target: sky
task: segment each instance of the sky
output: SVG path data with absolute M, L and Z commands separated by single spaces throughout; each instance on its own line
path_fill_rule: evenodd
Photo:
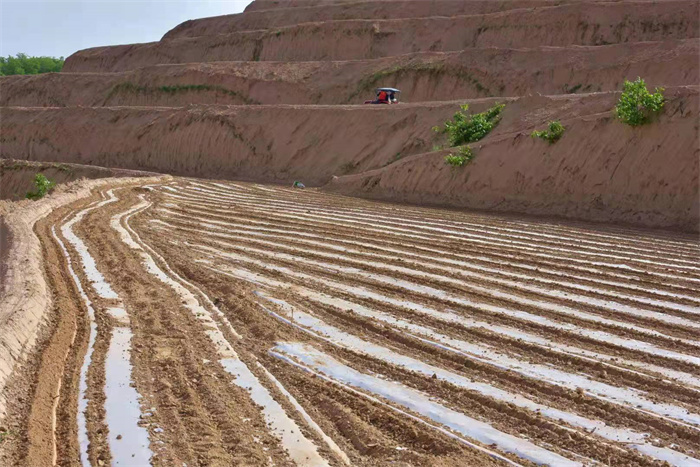
M 21 52 L 31 56 L 45 56 L 66 57 L 80 49 L 100 46 L 157 41 L 169 30 L 186 20 L 241 12 L 252 0 L 85 0 L 81 1 L 45 0 L 0 0 L 0 56 L 14 55 Z

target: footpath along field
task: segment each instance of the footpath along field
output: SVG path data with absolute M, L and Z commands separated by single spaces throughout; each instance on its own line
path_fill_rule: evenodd
M 700 465 L 700 254 L 697 238 L 687 235 L 394 205 L 275 186 L 175 178 L 160 183 L 102 186 L 90 196 L 53 212 L 35 227 L 46 260 L 48 281 L 58 314 L 50 321 L 51 335 L 25 374 L 38 373 L 37 383 L 8 405 L 8 431 L 27 435 L 8 438 L 1 461 L 6 465 L 233 465 L 376 465 L 394 462 L 398 465 L 660 465 Z

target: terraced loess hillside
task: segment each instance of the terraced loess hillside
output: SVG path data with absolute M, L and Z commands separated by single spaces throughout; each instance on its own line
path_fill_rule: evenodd
M 696 0 L 644 1 L 550 0 L 255 0 L 242 14 L 186 21 L 154 43 L 93 48 L 73 54 L 60 74 L 0 78 L 0 445 L 0 466 L 389 466 L 700 466 L 700 119 L 700 3 Z M 475 157 L 466 167 L 448 167 L 446 137 L 433 131 L 467 102 L 474 113 L 505 103 L 501 120 L 485 138 L 471 144 Z M 665 108 L 645 126 L 627 127 L 612 115 L 624 80 L 639 77 L 665 89 Z M 29 189 L 38 170 L 62 184 L 42 200 L 10 202 Z M 400 105 L 362 105 L 379 85 L 403 89 Z M 529 136 L 555 119 L 567 129 L 555 145 Z M 306 190 L 290 188 L 295 179 L 306 183 Z
M 187 21 L 168 32 L 156 43 L 91 48 L 70 55 L 61 74 L 0 78 L 1 157 L 79 163 L 207 177 L 211 176 L 285 183 L 301 178 L 308 185 L 325 186 L 352 195 L 462 207 L 481 208 L 630 223 L 698 231 L 698 86 L 700 82 L 700 4 L 694 0 L 647 1 L 541 0 L 465 0 L 301 1 L 255 1 L 241 14 Z M 431 132 L 467 101 L 475 110 L 499 102 L 507 102 L 503 123 L 476 147 L 477 157 L 469 167 L 456 172 L 442 165 L 444 139 Z M 665 86 L 669 99 L 665 110 L 651 126 L 630 129 L 614 119 L 611 112 L 624 80 L 644 76 L 649 86 Z M 361 106 L 379 85 L 402 88 L 403 104 L 393 107 Z M 558 117 L 569 131 L 556 146 L 529 140 L 528 135 Z

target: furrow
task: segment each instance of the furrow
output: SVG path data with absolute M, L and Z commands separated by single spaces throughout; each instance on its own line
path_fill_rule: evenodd
M 262 407 L 262 411 L 271 431 L 280 441 L 293 461 L 301 465 L 329 465 L 327 460 L 320 455 L 314 443 L 304 436 L 297 424 L 285 411 L 251 370 L 239 357 L 221 329 L 221 327 L 207 307 L 201 305 L 195 294 L 181 283 L 186 282 L 171 270 L 162 257 L 142 242 L 137 234 L 128 226 L 131 214 L 124 218 L 126 229 L 120 225 L 116 226 L 122 238 L 129 236 L 132 241 L 126 244 L 140 255 L 146 270 L 175 291 L 181 298 L 185 305 L 202 324 L 206 333 L 220 356 L 219 362 L 226 371 L 234 377 L 234 384 L 242 388 L 250 390 L 250 397 L 254 402 Z M 217 308 L 217 314 L 220 319 L 226 319 Z M 164 266 L 164 270 L 160 267 L 154 258 L 157 258 Z M 200 297 L 205 295 L 199 292 Z M 226 320 L 227 326 L 231 325 Z M 187 283 L 191 287 L 195 287 Z
M 335 380 L 382 397 L 445 426 L 462 435 L 487 445 L 494 445 L 503 451 L 512 453 L 538 464 L 569 466 L 583 465 L 573 461 L 535 445 L 523 439 L 496 430 L 489 425 L 438 404 L 425 395 L 392 381 L 383 380 L 373 376 L 360 373 L 348 366 L 342 364 L 332 357 L 319 351 L 310 345 L 295 343 L 280 343 L 274 348 L 273 355 L 282 354 L 296 359 L 303 364 L 316 370 Z
M 105 420 L 109 433 L 108 444 L 113 461 L 118 464 L 125 464 L 129 462 L 148 463 L 152 456 L 148 433 L 139 423 L 141 413 L 138 392 L 131 385 L 130 343 L 131 339 L 128 316 L 121 305 L 107 310 L 122 325 L 112 329 L 105 363 Z M 64 238 L 68 241 L 78 254 L 90 287 L 99 298 L 120 301 L 119 297 L 97 268 L 96 263 L 84 243 L 73 231 L 73 227 L 89 213 L 117 200 L 111 189 L 107 194 L 108 198 L 79 212 L 63 225 L 61 229 Z M 69 260 L 70 272 L 88 309 L 90 324 L 89 349 L 81 372 L 80 383 L 81 398 L 79 404 L 79 441 L 81 448 L 81 461 L 83 465 L 90 465 L 88 457 L 88 433 L 86 421 L 87 399 L 87 374 L 95 345 L 97 330 L 93 305 L 82 287 L 73 267 Z M 64 254 L 68 255 L 67 251 L 61 241 Z
M 698 261 L 676 258 L 669 254 L 663 256 L 647 254 L 649 250 L 641 250 L 645 253 L 634 253 L 635 256 L 607 253 L 610 249 L 589 247 L 585 247 L 580 244 L 560 242 L 551 244 L 547 241 L 534 241 L 529 237 L 518 234 L 511 234 L 503 235 L 493 232 L 488 233 L 488 226 L 483 226 L 479 229 L 469 229 L 457 230 L 421 224 L 390 216 L 372 216 L 376 222 L 389 228 L 400 226 L 406 231 L 428 234 L 435 233 L 486 243 L 495 244 L 499 246 L 506 245 L 526 249 L 536 248 L 558 252 L 566 252 L 629 261 L 633 261 L 655 265 L 659 265 L 699 272 Z M 219 194 L 196 187 L 188 186 L 178 192 L 222 201 L 253 202 L 255 206 L 282 207 L 289 211 L 298 212 L 305 206 L 295 202 L 276 199 L 266 203 L 264 198 L 253 197 L 248 194 L 239 195 L 234 193 Z M 365 224 L 355 220 L 367 217 L 343 208 L 333 209 L 314 207 L 314 213 L 319 213 L 344 222 Z M 674 262 L 665 263 L 670 259 Z
M 622 443 L 629 448 L 649 453 L 658 451 L 659 459 L 670 459 L 677 464 L 681 463 L 700 465 L 700 461 L 671 449 L 657 447 L 647 442 L 650 434 L 640 433 L 629 430 L 610 427 L 600 421 L 590 419 L 543 405 L 524 397 L 501 390 L 491 385 L 474 381 L 452 372 L 397 353 L 386 347 L 374 344 L 329 325 L 310 312 L 301 310 L 281 300 L 270 297 L 258 291 L 259 296 L 275 305 L 284 313 L 284 317 L 264 307 L 263 309 L 285 321 L 306 330 L 314 335 L 321 335 L 333 344 L 386 362 L 392 365 L 430 377 L 446 381 L 456 386 L 485 395 L 491 398 L 517 406 L 540 414 L 551 419 L 555 424 L 563 422 L 580 429 L 593 433 L 607 440 Z
M 422 274 L 407 268 L 395 266 L 371 264 L 372 270 L 367 270 L 368 262 L 346 260 L 340 256 L 307 250 L 293 249 L 281 250 L 277 243 L 258 240 L 246 240 L 256 245 L 270 246 L 278 250 L 273 251 L 235 243 L 210 237 L 208 241 L 215 244 L 280 260 L 307 265 L 395 287 L 409 293 L 422 295 L 471 308 L 486 309 L 489 305 L 468 292 L 475 292 L 506 301 L 510 304 L 500 311 L 514 316 L 525 312 L 516 309 L 524 305 L 549 313 L 551 317 L 575 319 L 598 326 L 603 324 L 634 331 L 643 335 L 647 334 L 656 337 L 685 343 L 690 346 L 698 346 L 698 341 L 672 337 L 648 327 L 643 327 L 625 322 L 609 319 L 566 306 L 532 299 L 472 284 L 463 285 L 462 281 L 450 278 L 434 277 L 424 272 Z M 460 286 L 461 291 L 459 295 L 428 285 L 423 285 L 423 278 L 429 278 Z M 337 265 L 324 259 L 344 260 L 352 266 Z M 696 364 L 700 364 L 700 359 L 693 360 L 693 357 L 687 357 Z M 323 260 L 311 259 L 310 255 L 323 258 Z M 309 256 L 301 256 L 302 251 Z M 401 279 L 406 276 L 409 280 Z
M 416 243 L 410 244 L 376 235 L 372 237 L 364 231 L 356 231 L 351 234 L 346 233 L 337 228 L 332 231 L 310 224 L 265 221 L 238 214 L 215 214 L 210 211 L 189 207 L 187 211 L 180 212 L 169 208 L 177 206 L 166 203 L 155 212 L 188 220 L 193 223 L 199 222 L 219 226 L 223 231 L 225 227 L 235 226 L 252 231 L 280 234 L 287 237 L 306 237 L 324 240 L 327 244 L 352 245 L 367 249 L 393 253 L 403 256 L 414 257 L 448 265 L 454 265 L 473 270 L 500 274 L 508 277 L 531 280 L 535 278 L 548 284 L 558 284 L 571 288 L 633 299 L 639 302 L 662 307 L 677 307 L 684 311 L 692 313 L 700 306 L 700 297 L 658 289 L 658 284 L 646 283 L 641 286 L 627 282 L 607 280 L 602 277 L 603 271 L 599 271 L 596 277 L 577 275 L 575 267 L 563 270 L 544 267 L 542 263 L 532 264 L 520 260 L 503 261 L 508 258 L 500 256 L 489 257 L 475 254 L 469 256 Z M 573 279 L 589 283 L 592 285 L 581 285 L 566 279 Z M 695 304 L 688 305 L 666 300 L 668 298 Z M 601 285 L 609 286 L 615 290 L 602 289 Z M 394 248 L 386 246 L 389 242 Z M 489 266 L 481 266 L 484 262 Z
M 387 225 L 380 229 L 374 227 L 381 223 L 376 221 L 368 222 L 342 218 L 337 216 L 313 214 L 304 209 L 289 209 L 282 213 L 278 209 L 261 207 L 252 202 L 240 200 L 237 205 L 243 205 L 253 213 L 262 213 L 266 216 L 278 219 L 289 219 L 302 222 L 314 222 L 332 227 L 337 226 L 339 222 L 349 224 L 368 232 L 385 234 L 390 230 L 393 234 L 413 240 L 434 241 L 463 241 L 462 237 L 450 235 L 422 234 L 413 233 L 411 230 Z M 469 243 L 476 245 L 483 245 L 513 250 L 513 253 L 526 253 L 533 257 L 554 258 L 561 260 L 570 261 L 582 264 L 608 267 L 620 270 L 633 271 L 639 273 L 650 274 L 660 277 L 667 277 L 677 280 L 693 282 L 700 282 L 700 279 L 681 274 L 673 274 L 652 270 L 644 270 L 624 264 L 595 261 L 583 258 L 557 255 L 556 253 L 541 254 L 539 248 L 529 247 L 519 247 L 515 248 L 511 245 L 500 244 L 484 240 L 470 239 Z M 197 201 L 201 206 L 208 207 L 215 206 L 221 208 L 225 205 L 202 198 Z M 186 205 L 192 202 L 190 198 L 170 193 L 165 195 L 184 201 Z M 297 212 L 302 215 L 289 214 L 286 212 Z
M 297 283 L 283 282 L 244 269 L 227 267 L 224 269 L 209 268 L 219 274 L 224 274 L 262 286 L 277 288 L 293 287 L 294 294 L 321 306 L 330 306 L 342 310 L 350 310 L 354 313 L 372 320 L 384 322 L 399 330 L 410 331 L 413 335 L 422 336 L 450 346 L 451 350 L 461 349 L 467 351 L 470 347 L 469 343 L 442 334 L 431 328 L 402 319 L 383 311 L 393 307 L 405 308 L 415 312 L 429 316 L 442 322 L 459 325 L 467 329 L 482 329 L 497 333 L 519 341 L 524 341 L 541 347 L 549 351 L 559 352 L 580 358 L 596 364 L 603 364 L 616 370 L 632 372 L 636 375 L 655 378 L 661 375 L 684 384 L 700 389 L 700 378 L 690 374 L 647 363 L 643 363 L 564 344 L 530 333 L 517 329 L 442 312 L 408 301 L 394 299 L 336 282 L 293 272 L 285 269 L 275 269 L 287 278 L 298 277 L 300 282 L 310 285 L 324 285 L 339 294 L 346 292 L 358 298 L 369 298 L 383 305 L 377 308 L 370 308 L 360 303 L 318 292 Z M 485 350 L 476 353 L 496 353 L 497 349 L 485 343 Z M 646 375 L 643 371 L 650 371 L 659 375 Z M 634 370 L 619 365 L 626 365 L 636 369 Z
M 273 196 L 268 193 L 280 195 L 292 195 L 300 204 L 328 206 L 328 198 L 332 199 L 334 205 L 363 210 L 371 215 L 401 215 L 405 220 L 435 221 L 440 225 L 459 226 L 465 219 L 470 221 L 479 228 L 488 220 L 487 226 L 498 226 L 518 232 L 526 232 L 532 235 L 546 235 L 546 232 L 552 232 L 552 237 L 578 241 L 588 237 L 607 240 L 618 240 L 624 244 L 644 245 L 650 249 L 662 248 L 666 252 L 675 253 L 681 251 L 695 255 L 700 254 L 698 247 L 688 241 L 674 240 L 658 236 L 651 237 L 645 231 L 630 229 L 623 230 L 612 226 L 605 226 L 605 234 L 585 228 L 576 228 L 561 224 L 545 223 L 539 222 L 535 223 L 522 219 L 512 220 L 496 215 L 477 214 L 460 211 L 418 207 L 385 203 L 364 203 L 355 199 L 325 193 L 321 196 L 314 190 L 303 192 L 278 186 L 264 190 L 265 194 L 256 193 L 247 186 L 230 183 L 226 184 L 193 180 L 188 180 L 187 185 L 196 186 L 210 190 L 218 189 L 224 194 L 229 194 L 232 189 L 245 193 L 251 193 L 268 200 L 276 200 L 280 196 Z
M 526 377 L 575 390 L 582 387 L 588 394 L 614 404 L 627 406 L 633 410 L 639 410 L 672 421 L 668 416 L 675 414 L 676 420 L 680 420 L 693 425 L 700 425 L 700 416 L 689 414 L 687 409 L 667 404 L 660 404 L 642 396 L 640 391 L 630 391 L 626 389 L 591 380 L 587 374 L 578 375 L 562 371 L 557 369 L 520 360 L 499 353 L 497 349 L 487 345 L 469 343 L 448 337 L 422 327 L 403 322 L 386 319 L 382 321 L 396 325 L 398 329 L 404 328 L 420 335 L 428 336 L 432 344 L 457 352 L 467 357 L 493 366 L 502 370 L 513 371 Z M 256 282 L 260 285 L 265 286 L 275 285 L 274 282 L 234 270 L 229 269 L 217 271 L 244 280 Z M 372 312 L 373 318 L 384 318 L 380 312 Z M 664 412 L 660 411 L 660 407 L 665 405 Z M 351 309 L 356 312 L 357 307 Z
M 452 261 L 413 254 L 407 254 L 403 251 L 364 242 L 342 242 L 342 246 L 334 245 L 333 241 L 324 241 L 322 236 L 277 229 L 250 229 L 244 225 L 233 222 L 229 223 L 191 219 L 200 221 L 193 224 L 201 229 L 190 230 L 205 233 L 211 233 L 221 237 L 234 238 L 234 233 L 242 236 L 280 239 L 292 245 L 300 244 L 309 245 L 323 249 L 338 251 L 360 257 L 364 256 L 389 261 L 397 259 L 395 255 L 380 254 L 366 251 L 371 248 L 398 254 L 411 260 L 415 270 L 417 265 L 422 270 L 431 269 L 467 278 L 472 278 L 501 285 L 508 288 L 564 300 L 577 302 L 611 311 L 630 314 L 641 317 L 660 320 L 672 324 L 694 328 L 700 328 L 700 323 L 675 316 L 666 314 L 675 310 L 693 314 L 700 314 L 700 307 L 691 306 L 623 294 L 589 286 L 581 286 L 571 282 L 557 281 L 540 277 L 512 273 L 494 268 L 476 267 L 466 262 Z M 522 282 L 499 278 L 493 274 L 498 274 L 512 278 L 539 282 L 543 285 L 576 289 L 600 295 L 624 298 L 639 305 L 651 305 L 669 309 L 662 312 L 644 310 L 610 299 L 603 300 L 586 295 L 579 295 L 570 292 L 548 289 L 534 284 L 528 287 L 522 287 Z M 462 267 L 459 269 L 438 264 L 440 262 L 446 262 Z M 344 244 L 349 244 L 363 248 L 362 250 L 347 248 Z M 188 220 L 186 216 L 171 213 L 183 221 Z M 469 271 L 469 269 L 492 273 L 488 275 Z M 300 237 L 314 238 L 319 240 L 307 240 Z M 444 276 L 440 280 L 450 280 Z M 430 261 L 417 261 L 413 258 Z
M 478 304 L 462 299 L 457 299 L 452 303 L 474 309 L 481 310 L 491 314 L 499 315 L 528 322 L 544 327 L 563 330 L 606 343 L 617 345 L 632 350 L 639 351 L 662 357 L 689 363 L 696 366 L 700 364 L 700 360 L 697 357 L 661 348 L 647 342 L 627 338 L 615 335 L 608 332 L 587 329 L 571 323 L 562 323 L 550 320 L 545 317 L 521 311 L 512 310 L 488 304 Z M 252 262 L 260 267 L 271 267 L 278 270 L 279 266 L 275 266 L 269 262 L 263 261 L 245 254 L 245 250 L 235 248 L 239 253 L 222 252 L 218 249 L 201 245 L 189 244 L 192 248 L 198 248 L 215 256 L 242 261 Z M 399 281 L 388 279 L 389 285 L 397 285 L 400 289 L 403 284 Z M 295 272 L 287 268 L 282 268 L 286 273 L 291 274 Z M 409 287 L 417 288 L 414 284 L 409 283 Z M 377 280 L 376 275 L 371 278 Z M 456 317 L 460 315 L 453 313 Z M 260 253 L 265 255 L 264 251 Z
M 342 206 L 342 212 L 351 215 L 356 218 L 361 218 L 381 216 L 382 218 L 402 225 L 423 226 L 430 228 L 439 228 L 439 231 L 468 233 L 472 232 L 492 234 L 492 236 L 521 239 L 555 245 L 563 245 L 580 249 L 584 245 L 590 245 L 591 251 L 625 250 L 630 253 L 638 252 L 639 257 L 657 258 L 661 256 L 665 258 L 674 258 L 688 264 L 696 264 L 700 258 L 697 249 L 682 250 L 683 254 L 679 254 L 679 248 L 658 250 L 658 246 L 638 247 L 628 243 L 614 243 L 588 240 L 580 238 L 557 235 L 551 235 L 531 230 L 497 227 L 489 224 L 469 222 L 426 222 L 425 215 L 419 216 L 407 217 L 402 209 L 402 217 L 396 217 L 396 212 L 391 210 L 365 209 L 352 206 Z M 203 193 L 223 197 L 230 195 L 230 190 L 214 189 L 210 186 L 195 182 L 188 184 L 188 188 Z M 281 201 L 277 198 L 271 198 L 265 195 L 261 196 L 250 189 L 247 193 L 258 202 L 262 202 L 297 206 L 301 203 L 292 203 Z M 302 205 L 312 207 L 320 212 L 328 212 L 327 205 L 322 203 L 320 199 L 307 199 Z M 688 255 L 696 256 L 694 263 L 683 259 Z M 458 231 L 446 230 L 454 228 Z M 648 254 L 653 251 L 657 254 Z

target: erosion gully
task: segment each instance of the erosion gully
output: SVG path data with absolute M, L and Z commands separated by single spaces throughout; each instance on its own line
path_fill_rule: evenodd
M 20 465 L 437 465 L 700 465 L 700 244 L 691 236 L 384 204 L 303 190 L 253 184 L 179 179 L 158 185 L 103 188 L 88 199 L 57 211 L 36 226 L 47 261 L 46 273 L 56 299 L 46 334 L 25 375 L 33 382 L 25 402 L 10 409 L 25 434 L 10 443 L 3 460 Z

